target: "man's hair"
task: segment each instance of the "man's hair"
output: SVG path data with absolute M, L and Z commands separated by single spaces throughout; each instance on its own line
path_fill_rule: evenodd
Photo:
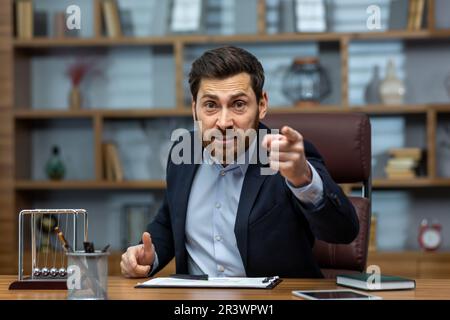
M 250 75 L 252 88 L 256 96 L 258 103 L 262 97 L 262 92 L 265 80 L 263 67 L 257 58 L 252 54 L 244 49 L 232 46 L 226 46 L 206 51 L 200 57 L 193 62 L 189 76 L 189 83 L 192 96 L 196 102 L 200 85 L 201 79 L 224 79 L 244 72 Z

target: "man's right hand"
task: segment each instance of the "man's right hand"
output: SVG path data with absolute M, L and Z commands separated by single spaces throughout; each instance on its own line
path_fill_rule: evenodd
M 155 260 L 155 249 L 151 239 L 151 235 L 147 232 L 144 232 L 142 236 L 142 244 L 134 246 L 129 247 L 126 252 L 122 256 L 121 263 L 120 263 L 122 275 L 126 277 L 132 278 L 147 277 L 151 267 Z

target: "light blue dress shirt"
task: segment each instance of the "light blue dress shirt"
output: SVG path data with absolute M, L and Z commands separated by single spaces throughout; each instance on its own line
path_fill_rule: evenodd
M 192 184 L 187 210 L 185 230 L 186 236 L 186 247 L 188 255 L 188 268 L 189 274 L 207 274 L 214 277 L 229 276 L 246 276 L 245 269 L 237 245 L 234 229 L 239 200 L 248 164 L 231 164 L 224 167 L 213 158 L 205 148 L 203 155 L 203 162 L 198 168 Z M 307 207 L 317 207 L 322 204 L 323 196 L 323 184 L 321 178 L 312 165 L 308 163 L 312 172 L 312 182 L 306 186 L 295 188 L 286 180 L 287 185 L 296 197 Z M 242 157 L 246 157 L 251 160 L 256 148 L 256 138 L 251 144 L 247 152 L 239 157 L 237 163 L 243 163 Z M 157 251 L 152 270 L 156 269 L 158 265 Z

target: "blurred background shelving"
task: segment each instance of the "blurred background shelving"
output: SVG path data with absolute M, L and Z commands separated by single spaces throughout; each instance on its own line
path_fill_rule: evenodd
M 373 210 L 377 217 L 377 251 L 370 253 L 369 261 L 397 274 L 417 277 L 450 276 L 450 201 L 449 197 L 450 177 L 443 169 L 450 160 L 442 151 L 443 130 L 450 125 L 450 91 L 446 92 L 444 81 L 450 74 L 450 19 L 442 14 L 450 9 L 448 1 L 426 0 L 425 23 L 417 30 L 391 30 L 389 12 L 393 0 L 359 1 L 327 0 L 327 31 L 318 33 L 295 32 L 295 26 L 286 24 L 286 13 L 294 0 L 204 0 L 204 19 L 199 33 L 182 34 L 172 33 L 167 29 L 171 1 L 118 0 L 124 36 L 110 37 L 106 34 L 101 11 L 102 0 L 57 1 L 47 0 L 32 0 L 34 12 L 46 12 L 48 17 L 76 1 L 83 13 L 83 26 L 77 36 L 55 37 L 51 32 L 54 28 L 52 20 L 48 19 L 47 36 L 18 37 L 15 28 L 14 0 L 0 3 L 0 112 L 0 235 L 0 273 L 16 273 L 17 212 L 22 208 L 41 207 L 83 207 L 89 210 L 93 241 L 100 244 L 111 243 L 114 253 L 111 261 L 116 261 L 122 248 L 120 232 L 124 205 L 136 203 L 146 204 L 154 210 L 161 201 L 165 186 L 163 153 L 172 130 L 179 127 L 190 128 L 192 124 L 187 76 L 191 62 L 207 49 L 226 44 L 238 45 L 251 51 L 260 59 L 266 71 L 266 89 L 269 93 L 270 113 L 363 112 L 371 116 L 373 136 Z M 282 76 L 296 56 L 316 56 L 327 71 L 332 85 L 331 93 L 316 107 L 296 107 L 282 94 Z M 396 69 L 406 88 L 405 104 L 399 105 L 366 104 L 363 89 L 369 81 L 374 66 L 381 67 L 381 77 L 389 58 L 396 62 Z M 388 179 L 383 172 L 389 148 L 416 147 L 425 150 L 424 171 L 415 179 Z M 70 110 L 66 101 L 71 84 L 65 73 L 67 66 L 80 58 L 93 60 L 100 74 L 87 78 L 82 85 L 83 101 L 81 110 Z M 421 252 L 417 240 L 420 222 L 423 218 L 436 219 L 442 224 L 444 241 L 440 251 L 432 253 Z M 113 140 L 117 145 L 124 172 L 124 181 L 106 181 L 102 143 Z M 64 181 L 48 181 L 43 168 L 53 145 L 59 145 L 68 171 Z M 366 30 L 367 6 L 375 4 L 381 8 L 381 28 L 375 31 Z M 357 192 L 357 185 L 345 185 L 347 192 Z

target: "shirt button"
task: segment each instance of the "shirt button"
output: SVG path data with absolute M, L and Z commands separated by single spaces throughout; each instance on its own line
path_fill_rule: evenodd
M 222 237 L 220 235 L 216 235 L 215 238 L 216 241 L 221 241 Z
M 221 170 L 220 173 L 221 176 L 225 176 L 225 174 L 226 174 L 224 170 Z
M 219 272 L 224 272 L 225 270 L 224 266 L 220 265 L 219 266 L 218 264 L 217 269 Z
M 218 201 L 215 205 L 215 206 L 218 210 L 221 206 L 221 205 Z

